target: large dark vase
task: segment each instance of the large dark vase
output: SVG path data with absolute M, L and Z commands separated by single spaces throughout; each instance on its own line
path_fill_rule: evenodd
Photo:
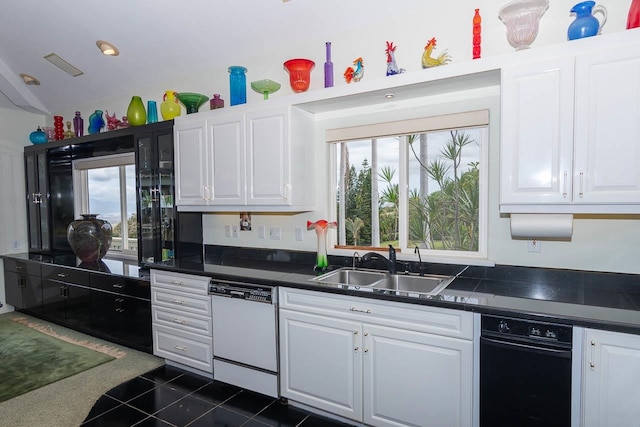
M 69 224 L 67 231 L 67 238 L 72 249 L 78 258 L 85 263 L 95 263 L 104 257 L 108 250 L 112 241 L 112 228 L 110 223 L 104 220 L 98 219 L 96 214 L 82 214 L 82 219 L 75 220 Z

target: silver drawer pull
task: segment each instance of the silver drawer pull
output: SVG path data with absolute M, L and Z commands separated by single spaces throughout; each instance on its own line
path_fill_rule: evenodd
M 174 281 L 176 280 L 170 282 L 173 284 L 174 284 L 183 286 L 184 284 L 184 282 L 180 281 Z
M 177 345 L 173 347 L 176 349 L 184 352 L 188 351 L 187 350 L 187 348 L 186 347 L 182 347 Z
M 185 302 L 184 301 L 176 300 L 172 300 L 172 303 L 183 305 L 184 305 Z
M 176 323 L 184 325 L 187 323 L 186 320 L 174 319 L 173 318 L 173 322 Z
M 112 287 L 117 288 L 123 288 L 124 286 L 120 284 L 113 284 Z
M 364 310 L 358 309 L 354 307 L 352 307 L 351 306 L 350 311 L 355 312 L 360 312 L 368 314 L 372 313 L 370 309 Z
M 66 278 L 67 276 L 67 275 L 63 273 L 59 273 L 58 272 L 57 277 L 62 278 Z

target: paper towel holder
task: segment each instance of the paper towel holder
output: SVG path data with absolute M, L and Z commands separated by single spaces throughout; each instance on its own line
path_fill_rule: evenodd
M 571 241 L 573 229 L 573 214 L 528 214 L 512 213 L 510 217 L 510 229 L 512 239 L 532 240 Z

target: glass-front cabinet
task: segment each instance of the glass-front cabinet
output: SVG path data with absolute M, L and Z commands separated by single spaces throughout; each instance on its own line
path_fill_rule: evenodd
M 136 135 L 137 154 L 137 185 L 138 193 L 137 197 L 138 219 L 138 245 L 139 261 L 144 263 L 166 261 L 175 257 L 175 226 L 176 212 L 174 206 L 174 166 L 172 121 L 158 123 L 157 127 L 147 132 L 143 132 Z M 160 125 L 167 123 L 164 127 Z
M 34 150 L 25 153 L 25 161 L 27 200 L 28 216 L 29 252 L 50 251 L 50 244 L 48 214 L 49 198 L 47 171 L 47 153 L 46 149 Z

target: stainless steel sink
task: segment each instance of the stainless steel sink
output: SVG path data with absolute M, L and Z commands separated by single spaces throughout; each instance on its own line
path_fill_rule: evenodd
M 310 280 L 313 281 L 322 283 L 342 285 L 359 286 L 371 286 L 385 279 L 389 276 L 386 272 L 372 270 L 368 270 L 347 268 L 342 268 L 324 274 Z
M 410 294 L 415 293 L 432 295 L 436 295 L 448 286 L 454 278 L 453 276 L 433 275 L 418 276 L 408 275 L 390 275 L 383 281 L 372 285 L 373 288 L 380 290 L 385 290 L 401 292 Z
M 370 291 L 376 290 L 383 292 L 388 291 L 403 294 L 407 294 L 436 295 L 448 286 L 455 276 L 433 275 L 418 276 L 416 275 L 392 275 L 382 271 L 347 268 L 342 268 L 324 274 L 310 280 L 321 284 L 342 285 L 356 290 L 360 289 Z

